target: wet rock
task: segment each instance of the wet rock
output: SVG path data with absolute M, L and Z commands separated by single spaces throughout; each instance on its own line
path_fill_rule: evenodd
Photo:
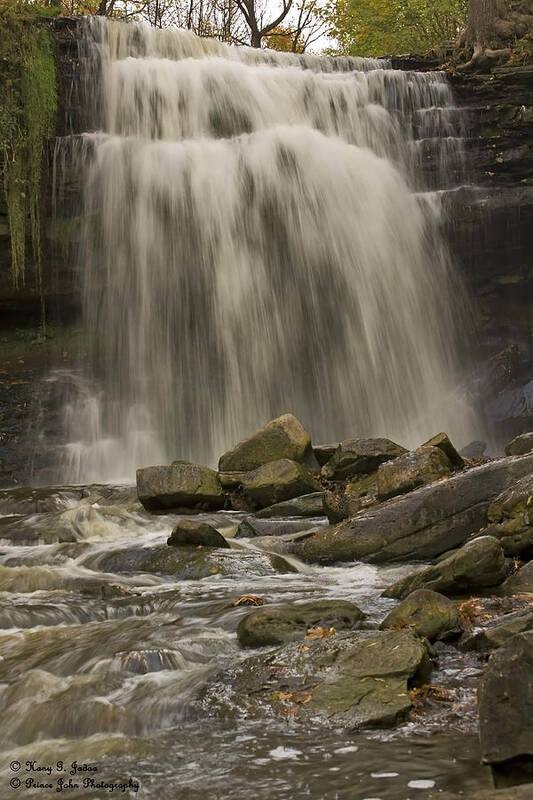
M 470 542 L 448 558 L 419 572 L 413 573 L 400 580 L 384 591 L 382 596 L 403 599 L 416 589 L 426 588 L 448 595 L 464 594 L 479 588 L 497 586 L 503 582 L 508 572 L 502 547 L 496 538 L 484 536 Z
M 239 472 L 218 472 L 218 478 L 221 485 L 224 489 L 228 490 L 232 490 L 236 489 L 241 485 L 242 479 L 246 473 L 245 471 Z
M 460 633 L 459 614 L 456 605 L 446 597 L 434 591 L 426 589 L 418 589 L 409 594 L 403 601 L 390 612 L 380 625 L 380 630 L 409 628 L 416 634 L 431 641 L 449 638 Z
M 483 762 L 491 765 L 496 786 L 501 787 L 533 781 L 533 773 L 533 688 L 533 631 L 514 636 L 506 646 L 496 651 L 491 657 L 487 668 L 481 679 L 478 694 L 481 754 Z
M 218 548 L 229 548 L 230 546 L 224 537 L 212 526 L 206 523 L 192 520 L 181 520 L 174 528 L 170 536 L 167 541 L 168 545 L 181 547 L 186 546 L 196 546 Z
M 511 456 L 515 456 L 527 454 L 533 452 L 533 432 L 528 432 L 517 436 L 506 446 L 505 451 L 506 455 Z
M 310 435 L 296 417 L 291 414 L 285 414 L 267 423 L 249 437 L 240 442 L 222 456 L 219 461 L 219 471 L 223 472 L 240 471 L 248 472 L 268 463 L 286 459 L 299 462 L 303 462 L 312 455 Z
M 354 439 L 341 442 L 330 459 L 322 468 L 322 476 L 329 480 L 345 480 L 361 474 L 373 472 L 383 463 L 399 456 L 407 452 L 404 448 L 385 438 L 376 438 L 374 439 Z
M 231 576 L 261 576 L 281 573 L 296 572 L 295 568 L 280 556 L 255 551 L 226 549 L 173 547 L 164 545 L 151 548 L 133 548 L 111 552 L 99 559 L 95 567 L 103 571 L 118 573 L 133 572 L 145 572 L 169 575 L 181 580 L 197 580 L 214 575 Z
M 408 688 L 411 681 L 422 676 L 428 667 L 426 647 L 411 633 L 402 631 L 362 632 L 340 634 L 291 643 L 272 652 L 251 657 L 232 669 L 225 671 L 207 691 L 204 700 L 224 716 L 258 717 L 276 715 L 286 720 L 287 713 L 294 713 L 298 721 L 333 728 L 341 727 L 351 729 L 369 725 L 380 726 L 393 725 L 409 711 L 411 704 Z
M 363 508 L 375 502 L 378 488 L 377 481 L 377 472 L 361 476 L 344 486 L 340 485 L 334 489 L 328 490 L 324 493 L 324 508 L 329 521 L 334 524 L 353 516 Z
M 464 636 L 460 643 L 462 648 L 469 650 L 484 651 L 505 646 L 515 634 L 533 630 L 533 609 L 529 611 L 518 611 L 514 613 L 508 614 L 488 624 L 483 630 Z
M 323 492 L 316 492 L 304 495 L 270 506 L 259 511 L 256 516 L 260 519 L 265 518 L 291 516 L 305 517 L 324 516 Z
M 324 466 L 331 458 L 335 452 L 338 446 L 338 442 L 334 444 L 313 446 L 313 452 L 318 463 L 320 467 Z
M 246 474 L 242 482 L 244 493 L 247 500 L 256 507 L 263 508 L 307 493 L 320 491 L 321 486 L 301 464 L 288 459 L 282 459 L 264 465 Z
M 478 440 L 474 440 L 461 449 L 460 454 L 463 457 L 472 460 L 479 459 L 483 457 L 487 446 L 486 442 Z
M 67 509 L 71 504 L 82 501 L 85 490 L 80 487 L 44 487 L 35 489 L 30 487 L 20 487 L 0 490 L 0 515 L 15 514 L 30 514 L 61 511 Z
M 453 445 L 447 434 L 442 432 L 437 434 L 422 445 L 422 447 L 430 446 L 433 447 L 437 447 L 443 451 L 454 469 L 462 469 L 465 465 L 465 461 Z
M 260 531 L 256 529 L 250 520 L 246 518 L 242 520 L 237 529 L 235 536 L 236 539 L 249 538 L 253 538 L 258 537 L 263 535 Z
M 533 593 L 533 560 L 523 566 L 508 578 L 503 584 L 500 589 L 500 592 L 507 595 L 525 593 Z
M 205 467 L 186 462 L 165 466 L 156 466 L 137 469 L 137 488 L 139 500 L 147 510 L 163 510 L 171 508 L 187 507 L 203 509 L 218 509 L 224 507 L 224 496 L 215 471 Z
M 341 523 L 337 527 L 318 532 L 303 542 L 295 543 L 291 551 L 306 561 L 327 564 L 345 561 L 364 560 L 373 563 L 394 562 L 431 559 L 466 542 L 470 536 L 485 526 L 487 510 L 490 504 L 502 491 L 533 471 L 533 455 L 501 459 L 454 475 L 447 480 L 418 489 L 407 495 L 389 500 L 358 513 L 356 517 Z
M 385 499 L 412 491 L 417 488 L 433 483 L 438 480 L 451 474 L 452 468 L 449 460 L 441 448 L 430 446 L 424 446 L 415 451 L 408 452 L 394 460 L 381 465 L 377 471 L 378 494 L 379 499 Z
M 116 654 L 113 666 L 121 670 L 137 674 L 145 674 L 165 670 L 171 670 L 182 669 L 184 665 L 184 659 L 178 652 L 164 649 L 153 649 L 149 650 L 133 650 L 125 652 L 120 652 Z
M 468 795 L 468 800 L 531 800 L 533 797 L 533 782 L 519 786 L 513 786 L 512 788 L 498 789 L 484 789 Z M 447 792 L 430 795 L 429 800 L 465 800 L 465 794 L 458 795 Z
M 259 647 L 281 644 L 303 639 L 309 629 L 317 626 L 327 629 L 333 627 L 337 630 L 353 629 L 365 616 L 355 604 L 339 600 L 324 600 L 281 606 L 267 606 L 249 614 L 240 621 L 237 631 L 238 642 L 244 647 Z
M 494 536 L 500 540 L 506 554 L 512 556 L 525 554 L 533 556 L 533 475 L 529 475 L 516 483 L 498 496 L 489 507 L 487 515 L 490 524 L 486 530 L 489 535 Z

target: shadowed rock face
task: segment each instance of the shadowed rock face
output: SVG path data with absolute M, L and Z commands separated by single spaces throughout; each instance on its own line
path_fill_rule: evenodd
M 394 584 L 383 593 L 384 597 L 405 598 L 416 589 L 425 588 L 452 595 L 460 594 L 484 587 L 498 586 L 506 578 L 507 568 L 502 548 L 497 539 L 485 535 L 470 542 L 442 561 L 421 571 L 407 576 Z
M 533 631 L 516 635 L 507 646 L 494 653 L 481 680 L 478 693 L 480 720 L 480 741 L 483 761 L 492 767 L 496 785 L 501 786 L 530 782 L 533 777 L 533 728 L 531 724 L 533 717 Z
M 340 443 L 330 460 L 323 466 L 322 471 L 323 477 L 330 480 L 343 480 L 375 471 L 380 465 L 407 452 L 406 449 L 386 438 L 372 438 L 370 439 L 359 439 L 347 440 Z
M 533 456 L 529 456 L 501 459 L 453 476 L 446 480 L 418 489 L 403 497 L 395 498 L 361 513 L 335 527 L 317 533 L 292 547 L 293 552 L 305 560 L 317 563 L 332 563 L 345 561 L 362 560 L 374 563 L 431 559 L 462 544 L 486 524 L 486 514 L 490 502 L 515 481 L 532 472 Z
M 182 520 L 176 525 L 167 541 L 168 545 L 180 547 L 196 546 L 218 548 L 229 548 L 230 546 L 224 537 L 212 526 L 206 523 L 199 522 L 192 520 Z
M 219 714 L 258 717 L 275 714 L 284 717 L 289 707 L 293 708 L 299 720 L 331 728 L 340 727 L 352 729 L 365 725 L 392 725 L 408 712 L 412 702 L 408 690 L 409 682 L 427 670 L 427 653 L 424 644 L 411 633 L 403 631 L 374 631 L 341 634 L 289 644 L 270 653 L 251 657 L 235 668 L 217 677 L 204 698 Z M 227 694 L 224 687 L 230 686 L 231 705 L 223 699 Z
M 505 448 L 506 455 L 512 456 L 513 455 L 521 455 L 529 453 L 533 451 L 533 432 L 528 432 L 515 437 Z
M 147 510 L 158 510 L 183 507 L 197 507 L 209 509 L 218 509 L 224 507 L 224 496 L 215 471 L 208 468 L 185 462 L 177 462 L 170 466 L 158 466 L 148 467 L 137 470 L 137 487 L 139 500 Z
M 506 594 L 533 593 L 533 561 L 531 561 L 522 567 L 505 581 L 501 588 L 501 593 Z
M 533 554 L 533 475 L 528 475 L 500 494 L 489 507 L 487 516 L 490 524 L 486 530 L 486 533 L 499 539 L 506 555 L 526 557 Z

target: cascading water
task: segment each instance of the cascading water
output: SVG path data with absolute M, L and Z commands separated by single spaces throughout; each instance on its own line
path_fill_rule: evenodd
M 444 428 L 460 443 L 470 435 L 470 412 L 455 390 L 458 374 L 457 342 L 462 330 L 462 299 L 439 229 L 441 211 L 424 174 L 428 143 L 440 136 L 441 184 L 457 155 L 460 130 L 451 92 L 444 75 L 395 72 L 383 61 L 286 55 L 227 46 L 186 33 L 98 20 L 87 23 L 86 109 L 94 109 L 94 131 L 57 144 L 56 167 L 69 156 L 82 176 L 83 200 L 79 271 L 83 274 L 83 311 L 90 349 L 84 375 L 66 404 L 66 446 L 61 478 L 77 482 L 126 478 L 141 464 L 166 462 L 177 457 L 212 464 L 228 446 L 280 412 L 293 411 L 311 431 L 316 443 L 360 435 L 386 435 L 411 446 Z

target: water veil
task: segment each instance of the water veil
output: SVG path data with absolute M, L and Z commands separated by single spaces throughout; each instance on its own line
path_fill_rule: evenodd
M 460 147 L 461 125 L 446 78 L 440 74 L 392 71 L 386 61 L 283 54 L 230 47 L 179 31 L 157 31 L 146 26 L 95 20 L 85 22 L 87 132 L 57 141 L 56 180 L 61 181 L 61 165 L 71 161 L 83 187 L 79 264 L 87 355 L 65 402 L 65 437 L 59 479 L 82 482 L 132 478 L 136 466 L 184 458 L 213 465 L 221 452 L 268 419 L 288 410 L 297 415 L 319 441 L 383 434 L 412 447 L 443 428 L 460 444 L 471 438 L 471 412 L 458 393 L 465 329 L 465 307 L 440 230 L 442 213 L 435 188 L 451 183 Z M 434 170 L 423 169 L 432 146 Z

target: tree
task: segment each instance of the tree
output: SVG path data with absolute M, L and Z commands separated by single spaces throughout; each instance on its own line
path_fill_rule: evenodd
M 291 8 L 293 0 L 282 0 L 282 8 L 277 17 L 269 22 L 265 22 L 265 7 L 260 0 L 236 0 L 236 4 L 244 19 L 250 31 L 250 45 L 255 48 L 260 48 L 264 37 L 279 26 L 287 16 Z
M 323 15 L 329 23 L 329 34 L 338 41 L 341 53 L 356 56 L 381 56 L 389 54 L 424 52 L 437 45 L 441 45 L 447 41 L 456 41 L 466 22 L 467 0 L 330 0 Z
M 327 23 L 322 15 L 322 9 L 317 0 L 296 0 L 296 4 L 291 9 L 291 14 L 287 19 L 285 26 L 278 26 L 265 36 L 269 48 L 284 52 L 303 53 L 313 44 L 325 34 L 327 27 Z
M 508 59 L 511 54 L 511 49 L 515 41 L 533 32 L 533 10 L 531 2 L 516 2 L 512 0 L 469 0 L 468 11 L 468 19 L 466 29 L 460 41 L 459 59 L 467 62 L 457 68 L 464 71 L 489 68 L 495 64 Z

